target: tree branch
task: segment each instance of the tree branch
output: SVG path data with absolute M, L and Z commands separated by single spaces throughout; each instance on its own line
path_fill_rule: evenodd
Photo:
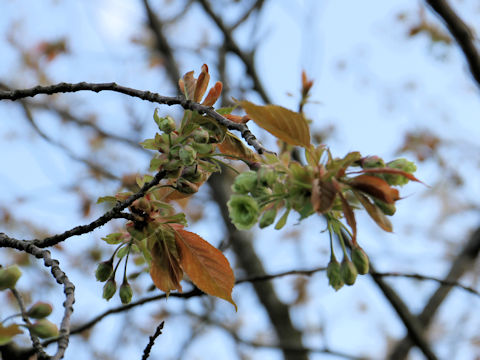
M 464 54 L 469 65 L 470 71 L 478 86 L 480 87 L 480 55 L 476 46 L 475 45 L 475 38 L 472 31 L 468 26 L 455 12 L 450 6 L 446 0 L 425 0 L 429 5 L 445 23 L 451 33 L 457 42 Z
M 156 49 L 160 52 L 163 57 L 165 62 L 166 74 L 174 86 L 176 86 L 178 81 L 181 77 L 173 53 L 173 51 L 167 39 L 164 34 L 163 27 L 164 26 L 157 15 L 153 12 L 149 4 L 148 0 L 143 0 L 144 7 L 147 15 L 149 26 L 154 34 L 156 41 Z
M 164 325 L 164 321 L 162 321 L 157 327 L 155 333 L 151 336 L 149 337 L 149 341 L 143 352 L 142 360 L 147 360 L 150 355 L 150 352 L 152 348 L 157 337 L 162 333 L 161 329 L 162 330 Z
M 65 309 L 63 317 L 60 326 L 57 350 L 56 354 L 52 357 L 52 360 L 58 360 L 62 358 L 68 346 L 70 331 L 70 318 L 73 311 L 73 305 L 75 301 L 74 293 L 75 287 L 64 272 L 60 269 L 58 261 L 51 258 L 50 252 L 47 250 L 43 250 L 35 245 L 31 242 L 11 238 L 0 232 L 0 247 L 5 247 L 14 248 L 18 250 L 26 252 L 42 260 L 43 258 L 44 266 L 51 268 L 51 272 L 57 283 L 63 285 L 66 299 L 63 305 Z M 39 355 L 43 355 L 41 351 Z
M 26 313 L 26 309 L 22 298 L 19 292 L 14 288 L 10 289 L 12 293 L 16 299 L 20 309 L 21 315 L 23 320 L 27 326 L 31 326 L 32 324 L 29 319 Z M 29 330 L 29 333 L 35 353 L 42 359 L 48 358 L 48 354 L 46 354 L 43 347 L 40 342 L 39 338 L 35 335 Z
M 478 228 L 472 235 L 451 265 L 451 267 L 444 281 L 449 282 L 456 282 L 466 272 L 471 268 L 480 251 L 480 228 Z M 427 302 L 422 312 L 417 317 L 418 321 L 425 331 L 430 324 L 443 301 L 445 300 L 452 288 L 451 286 L 447 284 L 439 287 Z M 389 359 L 392 360 L 402 360 L 406 358 L 412 345 L 410 338 L 406 337 L 398 342 L 390 354 Z
M 247 74 L 249 75 L 253 82 L 253 87 L 258 93 L 262 98 L 265 103 L 272 103 L 264 88 L 260 80 L 255 68 L 252 57 L 248 56 L 241 50 L 236 42 L 233 37 L 232 31 L 226 27 L 221 18 L 215 14 L 210 4 L 207 0 L 198 0 L 204 10 L 210 17 L 214 21 L 218 28 L 222 33 L 224 37 L 224 42 L 227 49 L 228 50 L 237 55 L 244 64 L 245 65 Z
M 148 190 L 159 183 L 165 175 L 165 171 L 159 171 L 151 181 L 147 183 L 136 193 L 132 195 L 126 200 L 122 202 L 117 202 L 113 208 L 97 219 L 91 222 L 90 224 L 77 226 L 60 234 L 55 235 L 41 240 L 34 240 L 27 242 L 42 248 L 52 246 L 71 237 L 88 233 L 112 220 L 113 218 L 124 217 L 121 212 L 136 200 L 144 196 Z
M 51 95 L 57 93 L 68 93 L 82 91 L 91 91 L 95 92 L 110 91 L 121 93 L 147 101 L 170 106 L 175 105 L 180 105 L 186 110 L 191 110 L 208 116 L 229 129 L 239 131 L 246 142 L 250 145 L 260 154 L 268 151 L 258 141 L 245 124 L 236 123 L 227 119 L 218 113 L 211 107 L 205 106 L 182 97 L 172 97 L 164 96 L 148 91 L 142 91 L 135 89 L 122 86 L 115 83 L 90 83 L 82 82 L 73 84 L 61 82 L 63 83 L 46 86 L 37 86 L 32 88 L 7 91 L 0 90 L 0 100 L 15 100 L 38 95 L 43 94 Z

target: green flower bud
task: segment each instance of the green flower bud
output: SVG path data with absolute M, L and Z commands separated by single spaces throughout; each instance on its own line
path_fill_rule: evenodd
M 373 198 L 374 203 L 377 205 L 384 214 L 390 216 L 394 215 L 396 211 L 396 207 L 395 204 L 388 204 L 382 201 L 375 198 Z
M 277 212 L 276 208 L 272 208 L 268 210 L 264 212 L 264 213 L 260 220 L 259 224 L 260 228 L 264 228 L 267 227 L 272 224 L 275 220 Z
M 179 158 L 183 165 L 187 166 L 192 165 L 195 161 L 197 154 L 195 150 L 192 146 L 188 145 L 186 145 L 179 150 Z
M 401 170 L 408 173 L 414 173 L 417 169 L 416 165 L 412 162 L 404 158 L 400 158 L 387 163 L 387 167 Z M 394 186 L 397 185 L 402 186 L 408 183 L 409 179 L 401 175 L 388 174 L 384 174 L 384 178 L 389 184 Z
M 161 117 L 158 114 L 158 108 L 156 108 L 154 114 L 154 120 L 161 131 L 165 132 L 166 133 L 170 133 L 175 130 L 176 126 L 175 121 L 171 116 Z
M 229 215 L 234 225 L 240 230 L 245 230 L 249 229 L 257 222 L 259 214 L 259 208 L 257 202 L 253 198 L 246 195 L 237 195 L 233 194 L 227 204 L 229 211 Z
M 112 278 L 110 278 L 105 284 L 103 288 L 103 298 L 107 300 L 107 301 L 111 299 L 115 293 L 116 291 L 116 283 L 114 279 Z
M 345 259 L 342 261 L 340 270 L 341 276 L 345 284 L 349 285 L 349 286 L 354 284 L 358 273 L 356 268 L 352 261 L 348 260 L 350 259 Z
M 242 173 L 237 176 L 232 187 L 232 191 L 237 192 L 235 193 L 246 194 L 254 190 L 257 184 L 257 173 L 253 171 L 249 171 Z
M 258 179 L 261 184 L 265 186 L 271 187 L 275 182 L 278 176 L 275 171 L 271 168 L 267 166 L 261 166 L 261 167 L 258 171 L 257 176 L 258 174 Z
M 207 130 L 200 128 L 199 128 L 192 133 L 194 141 L 197 143 L 202 144 L 207 144 L 209 141 L 209 133 Z
M 368 273 L 369 269 L 369 260 L 367 255 L 361 247 L 357 245 L 357 246 L 352 249 L 352 251 L 351 255 L 353 263 L 359 274 L 363 275 Z
M 133 294 L 132 288 L 131 287 L 127 281 L 124 281 L 121 286 L 119 292 L 120 297 L 122 304 L 129 304 L 131 301 Z
M 361 159 L 361 167 L 364 168 L 381 168 L 385 167 L 385 163 L 383 159 L 377 156 L 368 156 Z
M 96 270 L 95 274 L 97 281 L 103 282 L 109 279 L 113 271 L 113 258 L 109 260 L 99 263 Z
M 21 271 L 17 265 L 13 265 L 5 268 L 0 268 L 0 290 L 6 290 L 4 289 L 14 288 L 19 278 L 21 277 L 22 273 Z
M 193 165 L 194 166 L 185 167 L 182 172 L 181 176 L 187 180 L 191 182 L 196 182 L 200 181 L 202 177 L 202 173 L 199 170 L 197 166 Z
M 197 153 L 201 155 L 205 155 L 213 153 L 215 149 L 215 145 L 213 144 L 194 143 L 191 145 Z
M 47 303 L 43 302 L 35 302 L 37 303 L 33 304 L 27 312 L 27 316 L 30 318 L 38 319 L 42 319 L 46 317 L 51 314 L 53 309 L 51 305 Z
M 183 165 L 181 161 L 178 159 L 173 159 L 163 165 L 163 168 L 168 171 L 176 171 Z
M 176 189 L 180 192 L 186 194 L 192 194 L 197 192 L 199 187 L 195 184 L 189 181 L 182 177 L 178 179 L 176 183 Z
M 57 326 L 53 323 L 46 319 L 41 319 L 28 327 L 31 333 L 36 336 L 43 339 L 45 338 L 49 338 L 57 336 L 59 332 Z
M 332 286 L 337 292 L 342 286 L 343 288 L 344 282 L 341 273 L 341 268 L 340 264 L 336 259 L 332 259 L 329 263 L 327 269 L 327 276 L 329 280 L 329 285 Z

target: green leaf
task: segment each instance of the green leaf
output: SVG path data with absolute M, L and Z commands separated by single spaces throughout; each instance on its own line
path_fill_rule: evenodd
M 124 239 L 124 235 L 121 233 L 113 233 L 106 236 L 101 239 L 105 241 L 109 244 L 119 244 Z
M 289 214 L 291 210 L 291 208 L 287 208 L 283 215 L 282 216 L 276 224 L 274 228 L 277 230 L 278 230 L 282 229 L 285 225 Z
M 125 246 L 123 247 L 117 252 L 117 256 L 118 258 L 122 258 L 128 254 L 130 250 L 130 247 L 129 246 Z
M 97 204 L 103 203 L 106 202 L 111 202 L 115 203 L 117 202 L 117 198 L 114 196 L 102 196 L 104 197 L 99 197 L 97 200 Z
M 236 108 L 236 106 L 234 107 L 225 107 L 219 108 L 215 110 L 218 114 L 222 115 L 229 114 Z
M 245 100 L 239 102 L 240 106 L 245 110 L 248 115 L 256 124 L 269 132 L 273 135 L 291 145 L 298 145 L 307 148 L 310 146 L 310 134 L 308 124 L 302 114 L 298 113 L 277 105 L 259 106 Z
M 159 158 L 152 158 L 152 161 L 151 159 L 150 164 L 149 171 L 154 172 L 158 171 L 162 165 L 169 161 L 167 159 Z
M 4 327 L 1 323 L 0 325 L 0 346 L 4 345 L 10 342 L 15 335 L 21 334 L 24 333 L 20 329 L 20 325 L 16 324 L 12 324 L 6 327 Z
M 147 139 L 142 142 L 140 142 L 140 144 L 143 148 L 153 150 L 157 150 L 160 148 L 155 140 L 156 139 Z

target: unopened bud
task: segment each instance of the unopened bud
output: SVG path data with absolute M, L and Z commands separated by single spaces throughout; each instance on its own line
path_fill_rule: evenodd
M 277 212 L 276 208 L 272 208 L 268 210 L 264 212 L 264 213 L 260 220 L 259 224 L 260 228 L 264 228 L 267 227 L 272 224 L 275 220 Z
M 356 268 L 352 261 L 348 259 L 344 259 L 342 262 L 340 272 L 341 272 L 341 276 L 346 285 L 353 285 L 355 282 L 358 273 Z
M 105 284 L 103 288 L 103 298 L 107 300 L 107 301 L 111 299 L 115 293 L 116 291 L 116 283 L 114 279 L 112 278 L 110 278 Z
M 383 159 L 377 156 L 368 156 L 361 159 L 361 167 L 364 168 L 381 168 L 385 167 L 385 164 Z
M 401 170 L 407 173 L 414 173 L 417 169 L 416 165 L 412 162 L 404 158 L 400 158 L 387 163 L 387 167 Z M 388 184 L 393 185 L 397 185 L 402 186 L 408 183 L 409 179 L 404 176 L 400 175 L 390 174 L 385 174 L 384 177 Z
M 21 271 L 17 265 L 13 265 L 5 268 L 0 268 L 0 290 L 6 290 L 4 289 L 14 288 L 19 278 L 21 277 L 22 273 Z
M 46 319 L 42 319 L 33 324 L 33 325 L 29 326 L 29 329 L 32 334 L 42 339 L 47 338 L 58 336 L 58 327 L 53 323 Z
M 192 194 L 198 192 L 198 185 L 189 181 L 182 177 L 178 179 L 176 183 L 176 190 L 182 193 L 187 194 Z
M 183 165 L 187 166 L 192 165 L 195 161 L 197 153 L 196 152 L 191 145 L 186 145 L 179 150 L 179 158 Z
M 375 198 L 373 198 L 373 199 L 375 203 L 385 215 L 391 216 L 395 214 L 396 210 L 396 207 L 394 203 L 392 204 L 388 204 L 382 201 Z
M 258 179 L 261 184 L 265 186 L 271 187 L 274 183 L 276 180 L 278 176 L 272 168 L 266 166 L 262 166 L 258 171 Z
M 106 261 L 105 261 L 98 264 L 95 274 L 97 281 L 103 282 L 109 279 L 113 271 L 113 259 L 110 260 Z
M 247 194 L 247 193 L 252 191 L 255 189 L 257 182 L 257 173 L 253 171 L 247 171 L 238 175 L 235 180 L 233 185 L 232 186 L 232 190 L 237 193 L 243 194 Z
M 30 318 L 38 319 L 42 319 L 46 317 L 51 314 L 53 309 L 51 305 L 47 303 L 43 302 L 35 302 L 37 303 L 33 304 L 27 312 L 27 316 Z
M 207 144 L 209 141 L 209 133 L 205 129 L 199 128 L 193 132 L 193 138 L 196 143 L 203 144 Z
M 156 123 L 160 130 L 166 133 L 170 133 L 175 130 L 176 126 L 175 121 L 171 116 L 161 117 L 158 114 L 158 108 L 156 108 L 154 114 L 154 119 Z
M 352 254 L 351 252 L 352 260 L 359 274 L 363 275 L 368 273 L 369 269 L 369 260 L 367 255 L 362 248 L 357 245 L 357 246 L 352 249 Z
M 132 288 L 131 287 L 127 281 L 126 281 L 124 282 L 123 282 L 120 288 L 119 293 L 122 304 L 129 304 L 131 301 L 133 294 Z
M 197 153 L 201 155 L 205 155 L 213 153 L 215 149 L 215 145 L 213 144 L 197 143 L 193 143 L 192 146 Z
M 181 176 L 187 180 L 191 182 L 197 182 L 201 180 L 202 176 L 202 174 L 197 167 L 197 166 L 192 165 L 194 166 L 185 167 L 182 172 Z
M 329 280 L 329 285 L 332 286 L 337 292 L 342 286 L 343 288 L 344 282 L 341 273 L 341 268 L 340 264 L 336 259 L 332 259 L 329 263 L 327 269 L 327 276 Z

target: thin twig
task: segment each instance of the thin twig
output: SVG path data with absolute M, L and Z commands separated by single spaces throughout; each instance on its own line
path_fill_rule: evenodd
M 480 54 L 475 44 L 476 40 L 471 29 L 468 26 L 456 13 L 450 6 L 446 0 L 425 0 L 430 6 L 445 23 L 449 30 L 456 40 L 463 52 L 469 65 L 470 71 L 478 86 L 480 87 Z
M 42 259 L 45 267 L 49 267 L 53 276 L 58 284 L 64 285 L 63 286 L 66 299 L 63 304 L 64 308 L 64 314 L 60 325 L 59 336 L 55 342 L 58 342 L 56 354 L 52 358 L 52 360 L 57 360 L 62 359 L 69 344 L 70 326 L 70 318 L 73 311 L 73 305 L 75 301 L 74 293 L 75 287 L 64 272 L 60 269 L 58 260 L 52 259 L 49 250 L 43 250 L 32 243 L 28 241 L 14 239 L 9 237 L 2 233 L 0 233 L 0 247 L 7 247 L 12 248 L 29 253 L 37 258 Z
M 164 321 L 162 321 L 157 327 L 155 333 L 151 336 L 149 337 L 149 341 L 143 352 L 142 360 L 147 360 L 150 355 L 150 352 L 152 348 L 157 337 L 162 333 L 161 329 L 162 330 L 164 325 Z
M 11 289 L 11 291 L 18 303 L 21 313 L 22 319 L 29 328 L 32 325 L 26 313 L 26 309 L 22 298 L 19 292 L 14 288 Z M 48 358 L 48 354 L 45 352 L 43 347 L 38 337 L 29 330 L 29 332 L 32 343 L 34 349 L 36 354 L 41 358 Z
M 111 220 L 120 216 L 122 210 L 123 210 L 132 204 L 136 200 L 144 196 L 147 191 L 161 181 L 165 175 L 165 171 L 158 172 L 152 180 L 144 185 L 137 193 L 133 194 L 126 200 L 122 202 L 118 202 L 113 208 L 89 224 L 77 226 L 60 234 L 55 235 L 41 240 L 32 240 L 30 243 L 42 248 L 52 246 L 71 237 L 88 233 L 101 226 L 102 226 Z
M 224 37 L 224 42 L 227 49 L 238 56 L 245 66 L 247 74 L 249 75 L 253 82 L 253 87 L 258 93 L 262 98 L 265 103 L 272 103 L 264 88 L 260 80 L 253 62 L 253 58 L 240 49 L 233 36 L 231 31 L 223 22 L 220 16 L 216 15 L 212 8 L 210 3 L 206 0 L 198 0 L 204 10 L 210 17 L 214 21 L 218 28 L 222 33 Z

